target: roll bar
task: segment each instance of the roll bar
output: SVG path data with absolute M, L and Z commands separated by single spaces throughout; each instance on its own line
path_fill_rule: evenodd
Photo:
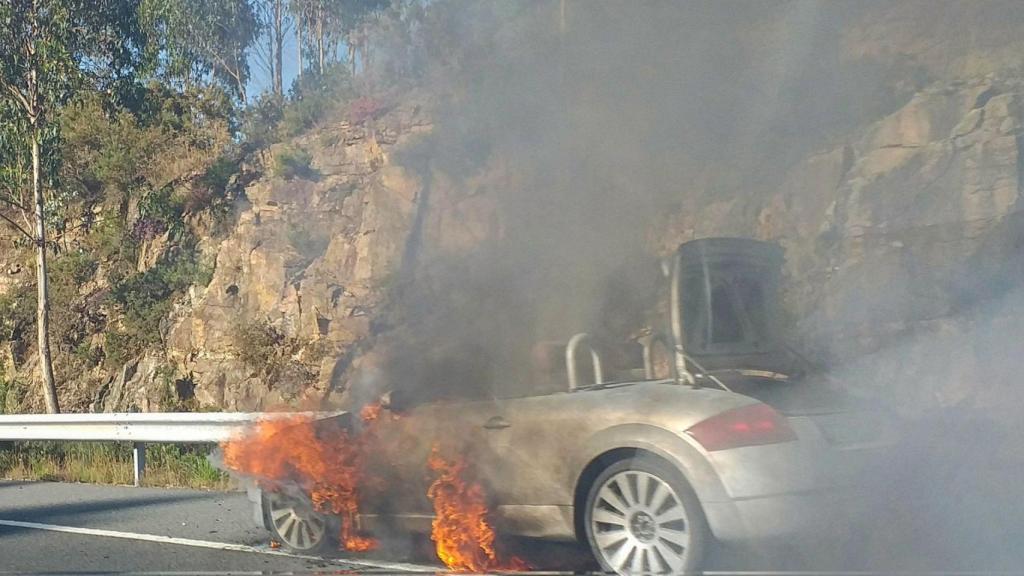
M 636 340 L 641 345 L 642 349 L 644 376 L 646 380 L 655 380 L 655 372 L 653 352 L 655 344 L 659 343 L 664 346 L 666 351 L 673 349 L 666 338 L 661 335 L 653 334 L 648 334 Z
M 592 345 L 592 339 L 588 333 L 577 333 L 568 341 L 565 351 L 566 365 L 568 378 L 569 390 L 572 391 L 578 389 L 578 381 L 576 357 L 577 351 L 582 345 L 586 345 L 590 352 L 595 380 L 597 384 L 602 384 L 604 380 L 601 360 L 599 355 Z
M 671 269 L 670 302 L 671 330 L 672 334 L 676 379 L 681 384 L 696 385 L 696 381 L 692 374 L 687 370 L 684 342 L 685 336 L 683 329 L 681 283 L 682 267 L 681 254 L 677 251 L 673 257 Z

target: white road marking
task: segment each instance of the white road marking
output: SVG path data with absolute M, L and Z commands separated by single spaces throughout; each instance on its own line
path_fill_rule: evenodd
M 356 560 L 340 558 L 336 559 L 296 554 L 284 551 L 245 545 L 148 534 L 89 528 L 66 526 L 11 520 L 0 520 L 0 526 L 6 526 L 82 535 L 116 538 L 167 544 L 173 544 L 228 551 L 247 552 L 317 561 L 375 569 L 435 573 L 440 569 L 436 566 L 420 565 L 407 563 L 380 561 L 361 559 Z

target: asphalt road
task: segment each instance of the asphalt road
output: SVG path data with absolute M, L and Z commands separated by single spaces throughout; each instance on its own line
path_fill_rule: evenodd
M 340 552 L 327 558 L 299 557 L 269 548 L 269 534 L 253 522 L 251 504 L 244 493 L 39 482 L 0 481 L 0 574 L 96 572 L 316 573 L 327 574 L 345 571 L 398 573 L 402 567 L 439 572 L 429 541 L 406 535 L 382 535 L 380 552 L 352 556 Z M 1021 502 L 980 497 L 987 493 L 971 486 L 957 491 L 965 502 L 954 510 L 958 523 L 942 522 L 951 515 L 950 501 L 938 502 L 927 494 L 912 502 L 910 520 L 882 522 L 866 546 L 856 549 L 871 556 L 866 569 L 901 570 L 921 573 L 953 564 L 957 570 L 998 570 L 1020 573 Z M 823 566 L 818 558 L 803 559 L 788 549 L 782 557 L 716 547 L 708 560 L 711 570 L 812 570 Z M 538 569 L 574 571 L 594 569 L 588 553 L 572 546 L 547 544 L 506 542 L 508 552 L 521 556 Z M 939 545 L 957 552 L 974 551 L 956 565 L 954 556 L 940 554 Z M 906 514 L 904 505 L 894 515 Z M 976 468 L 966 476 L 978 477 Z M 827 550 L 815 550 L 827 558 Z
M 173 544 L 160 544 L 104 537 L 67 534 L 29 529 L 0 527 L 0 570 L 11 573 L 118 572 L 291 572 L 328 571 L 345 568 L 336 564 L 253 553 L 203 549 Z
M 395 565 L 433 571 L 438 566 L 428 542 L 406 534 L 391 535 L 377 534 L 381 541 L 380 551 L 353 557 L 340 552 L 327 558 L 297 557 L 269 547 L 270 536 L 252 520 L 252 506 L 244 493 L 39 482 L 0 481 L 0 573 L 53 572 L 271 572 L 330 573 L 341 570 L 398 572 Z M 570 545 L 507 541 L 508 552 L 526 559 L 531 565 L 548 570 L 580 571 L 596 568 L 586 552 Z M 175 541 L 154 542 L 155 538 Z M 242 546 L 246 551 L 231 550 Z
M 232 493 L 39 482 L 0 482 L 0 572 L 224 572 L 332 572 L 337 570 L 374 568 L 363 563 L 350 563 L 341 558 L 322 559 L 291 557 L 269 549 L 269 536 L 252 522 L 250 505 L 244 493 Z M 252 547 L 246 551 L 219 549 L 218 545 Z M 164 542 L 151 542 L 154 537 L 175 540 Z

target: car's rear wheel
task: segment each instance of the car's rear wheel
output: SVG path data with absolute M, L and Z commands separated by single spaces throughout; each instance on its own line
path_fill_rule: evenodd
M 329 517 L 316 511 L 308 498 L 284 492 L 264 492 L 264 506 L 265 524 L 276 540 L 292 551 L 302 553 L 316 553 L 328 550 L 333 542 L 332 522 Z
M 660 459 L 641 457 L 617 462 L 604 469 L 596 478 L 589 491 L 584 510 L 584 524 L 590 548 L 603 569 L 623 574 L 671 574 L 690 573 L 699 570 L 709 532 L 698 500 L 679 472 Z

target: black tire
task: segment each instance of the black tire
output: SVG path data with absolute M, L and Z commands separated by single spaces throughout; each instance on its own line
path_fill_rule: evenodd
M 698 499 L 680 472 L 664 460 L 647 456 L 640 456 L 613 463 L 602 471 L 593 482 L 586 497 L 583 519 L 588 545 L 603 570 L 623 574 L 689 574 L 700 572 L 710 534 L 707 523 Z
M 302 495 L 280 492 L 263 492 L 262 497 L 262 507 L 264 524 L 271 533 L 274 540 L 292 552 L 304 554 L 319 554 L 336 549 L 338 529 L 336 520 L 332 517 L 315 511 L 309 498 Z M 291 509 L 292 517 L 284 515 L 284 511 Z

